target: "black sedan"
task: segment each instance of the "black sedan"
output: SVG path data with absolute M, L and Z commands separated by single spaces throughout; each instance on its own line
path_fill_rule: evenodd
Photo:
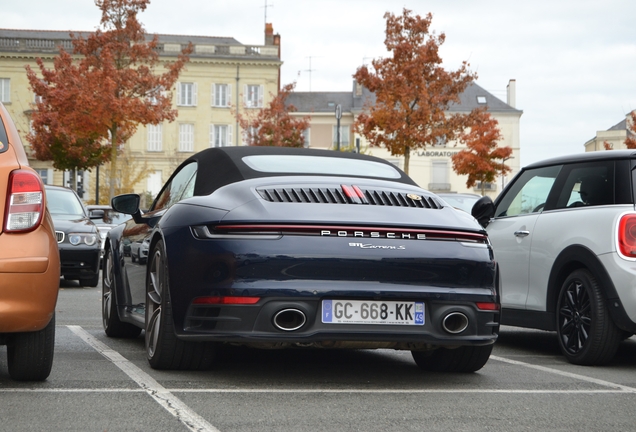
M 77 194 L 71 189 L 58 186 L 46 185 L 47 206 L 54 223 L 60 255 L 61 265 L 61 274 L 67 280 L 78 280 L 82 286 L 93 287 L 98 286 L 101 245 L 100 236 L 96 226 L 90 219 L 85 208 Z
M 110 231 L 105 248 L 103 283 L 103 322 L 106 334 L 112 337 L 137 337 L 144 328 L 149 365 L 158 369 L 204 369 L 211 366 L 216 351 L 226 343 L 265 348 L 295 347 L 388 349 L 411 350 L 416 363 L 424 370 L 470 372 L 480 369 L 488 360 L 499 329 L 499 300 L 497 268 L 486 233 L 471 216 L 446 205 L 436 196 L 420 188 L 400 170 L 384 160 L 368 156 L 320 150 L 261 147 L 210 148 L 190 157 L 173 173 L 145 215 L 139 209 L 140 196 L 133 194 L 114 197 L 111 207 L 134 218 Z M 135 263 L 123 253 L 125 244 L 148 239 L 149 254 L 146 266 Z

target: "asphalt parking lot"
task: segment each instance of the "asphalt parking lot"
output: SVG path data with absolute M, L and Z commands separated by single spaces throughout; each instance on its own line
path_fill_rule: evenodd
M 614 361 L 605 367 L 583 367 L 568 364 L 560 354 L 555 335 L 551 333 L 504 327 L 491 359 L 483 369 L 473 374 L 443 374 L 423 373 L 416 366 L 408 352 L 384 350 L 343 351 L 298 349 L 265 351 L 235 347 L 224 350 L 214 370 L 203 372 L 154 371 L 145 360 L 143 337 L 132 340 L 109 339 L 102 333 L 100 312 L 101 288 L 82 288 L 70 282 L 63 282 L 57 309 L 56 354 L 51 376 L 44 383 L 20 383 L 9 380 L 6 365 L 6 346 L 0 348 L 0 430 L 129 431 L 159 430 L 164 431 L 387 431 L 455 430 L 459 431 L 526 430 L 634 430 L 633 409 L 636 404 L 636 338 L 631 338 L 623 342 Z

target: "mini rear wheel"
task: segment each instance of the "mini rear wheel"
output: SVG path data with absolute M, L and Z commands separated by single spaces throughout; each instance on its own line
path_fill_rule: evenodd
M 571 273 L 563 283 L 558 299 L 556 316 L 558 339 L 562 351 L 569 362 L 582 365 L 599 365 L 607 363 L 614 357 L 622 337 L 622 333 L 613 322 L 597 281 L 587 269 L 580 269 Z

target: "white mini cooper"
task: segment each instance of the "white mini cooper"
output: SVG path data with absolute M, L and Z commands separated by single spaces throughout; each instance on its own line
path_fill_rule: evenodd
M 557 331 L 562 352 L 571 363 L 586 365 L 606 364 L 613 358 L 621 341 L 636 332 L 636 150 L 618 150 L 579 154 L 546 160 L 526 166 L 507 186 L 493 204 L 486 196 L 476 203 L 472 213 L 487 230 L 494 249 L 501 276 L 501 324 Z

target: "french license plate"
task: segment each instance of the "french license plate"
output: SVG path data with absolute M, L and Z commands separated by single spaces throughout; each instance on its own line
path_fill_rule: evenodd
M 397 325 L 424 325 L 425 319 L 424 302 L 374 301 L 340 300 L 322 300 L 322 322 L 330 324 L 374 324 Z

